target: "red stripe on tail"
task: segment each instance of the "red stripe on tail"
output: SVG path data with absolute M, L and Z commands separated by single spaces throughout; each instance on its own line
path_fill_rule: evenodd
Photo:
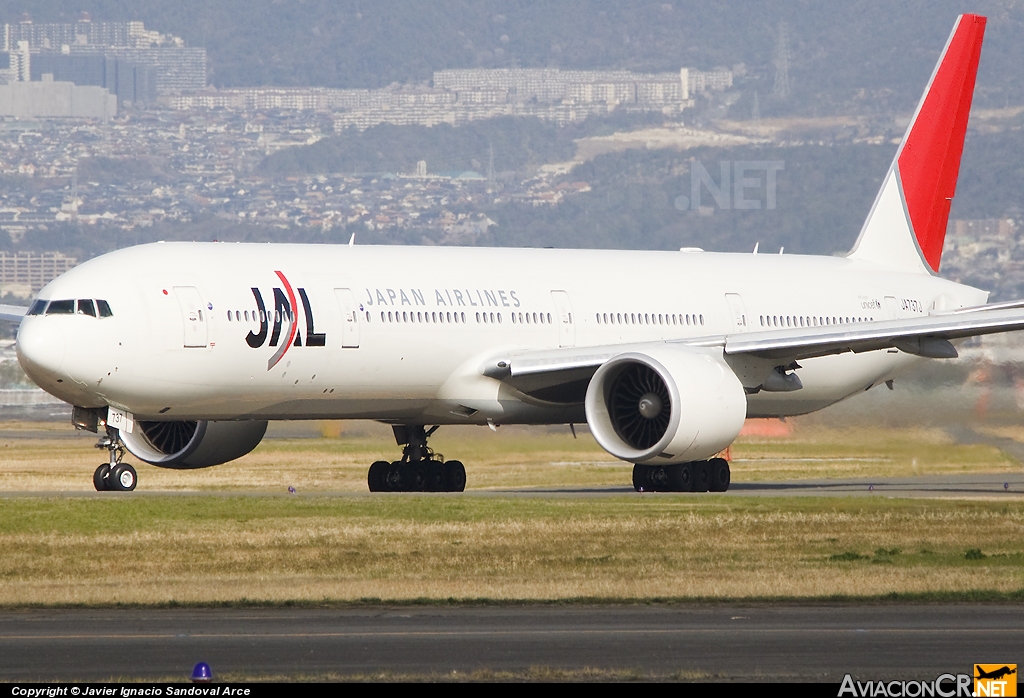
M 986 22 L 986 18 L 976 15 L 962 15 L 955 28 L 916 115 L 897 160 L 901 183 L 913 230 L 926 261 L 933 271 L 938 271 L 952 198 L 955 192 L 965 135 Z

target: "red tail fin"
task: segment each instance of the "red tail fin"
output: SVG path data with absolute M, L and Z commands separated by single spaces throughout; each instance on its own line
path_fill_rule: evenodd
M 962 15 L 959 19 L 909 129 L 897 159 L 905 200 L 915 236 L 931 270 L 938 271 L 951 202 L 955 192 L 965 135 L 986 22 L 986 18 L 976 15 Z
M 938 272 L 951 203 L 955 191 L 986 21 L 983 16 L 962 14 L 958 19 L 900 146 L 872 209 L 850 256 L 902 269 Z

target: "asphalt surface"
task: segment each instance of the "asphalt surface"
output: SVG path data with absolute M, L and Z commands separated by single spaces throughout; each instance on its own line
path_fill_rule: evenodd
M 1024 473 L 1001 473 L 997 474 L 941 475 L 900 478 L 834 479 L 754 482 L 733 482 L 728 492 L 712 496 L 815 497 L 895 497 L 1017 500 L 1024 498 Z M 148 491 L 141 489 L 131 493 L 96 492 L 91 490 L 69 491 L 0 491 L 0 499 L 44 497 L 97 498 L 154 496 L 165 497 L 271 497 L 286 496 L 309 497 L 402 497 L 411 495 L 403 493 L 336 492 L 309 490 L 291 494 L 282 492 L 233 491 Z M 502 488 L 483 490 L 472 490 L 458 494 L 440 493 L 427 496 L 456 497 L 479 497 L 546 498 L 555 497 L 580 498 L 628 495 L 642 497 L 684 496 L 697 498 L 711 496 L 707 493 L 638 493 L 630 486 L 576 486 L 529 488 Z
M 0 612 L 0 681 L 57 680 L 70 681 L 187 677 L 196 662 L 207 661 L 215 673 L 263 677 L 378 677 L 383 673 L 401 677 L 456 678 L 486 671 L 522 674 L 538 667 L 572 672 L 594 667 L 652 677 L 734 680 L 839 681 L 848 672 L 858 679 L 933 679 L 943 673 L 971 673 L 973 663 L 1019 663 L 1024 642 L 1024 607 L 1017 605 L 853 605 L 577 606 L 465 607 L 390 607 L 346 609 L 34 610 Z

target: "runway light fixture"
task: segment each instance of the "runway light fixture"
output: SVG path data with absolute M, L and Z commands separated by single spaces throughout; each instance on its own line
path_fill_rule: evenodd
M 192 683 L 211 683 L 213 679 L 210 667 L 206 662 L 198 662 L 195 666 L 192 672 L 191 679 Z

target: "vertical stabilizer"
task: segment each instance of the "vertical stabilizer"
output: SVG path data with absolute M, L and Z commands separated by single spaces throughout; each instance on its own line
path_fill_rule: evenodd
M 986 21 L 985 17 L 967 14 L 958 18 L 850 256 L 855 259 L 864 259 L 907 271 L 938 272 L 951 203 L 955 191 Z

